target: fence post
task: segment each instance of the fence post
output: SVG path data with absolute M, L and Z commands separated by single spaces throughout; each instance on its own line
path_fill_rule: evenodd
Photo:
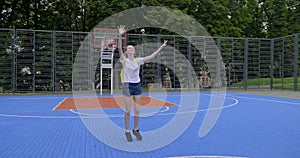
M 52 77 L 51 75 L 52 81 L 52 93 L 56 92 L 55 91 L 55 87 L 56 81 L 55 83 L 55 78 L 56 70 L 55 72 L 56 60 L 56 51 L 55 47 L 56 49 L 55 31 L 52 31 L 52 66 L 51 71 Z
M 160 55 L 157 57 L 157 61 L 158 60 L 156 64 L 157 65 L 156 69 L 157 67 L 157 72 L 156 72 L 159 79 L 160 81 L 162 77 L 161 72 L 161 61 L 162 55 Z M 157 38 L 157 48 L 159 48 L 161 43 L 161 35 L 158 35 Z M 143 53 L 144 56 L 144 49 L 142 53 Z M 143 45 L 142 47 L 144 47 Z M 145 86 L 147 86 L 146 84 Z
M 191 36 L 186 37 L 188 38 L 188 52 L 187 50 L 188 56 L 188 60 L 190 65 L 192 65 L 192 56 L 191 49 L 192 51 L 191 46 Z M 188 89 L 192 89 L 191 82 L 192 84 L 192 79 L 191 68 L 192 67 L 188 66 Z
M 243 80 L 244 90 L 246 91 L 248 87 L 248 38 L 245 38 L 244 45 L 244 67 Z
M 34 93 L 35 93 L 36 83 L 36 32 L 37 31 L 33 30 L 33 61 L 32 65 L 33 65 L 32 82 L 32 88 L 33 86 L 32 91 Z
M 93 69 L 94 65 L 93 59 L 94 55 L 90 48 L 90 43 L 92 43 L 92 37 L 88 35 L 87 34 L 88 41 L 87 45 L 88 55 L 88 67 L 89 73 L 88 78 L 89 84 L 88 82 L 89 91 L 91 94 L 94 90 L 94 88 L 93 84 L 95 80 L 95 74 Z M 113 92 L 113 71 L 111 71 L 110 84 L 109 82 L 111 89 L 111 95 Z M 74 35 L 72 32 L 72 57 L 74 53 L 74 43 L 73 38 L 74 40 Z M 85 44 L 79 46 L 78 51 L 82 46 L 82 49 L 86 49 L 85 46 Z M 72 84 L 73 82 L 73 63 L 72 65 Z M 114 60 L 110 61 L 113 62 L 113 61 Z
M 274 71 L 274 39 L 271 39 L 271 46 L 270 50 L 271 48 L 270 52 L 271 50 L 270 55 L 270 90 L 273 90 L 273 85 Z
M 16 34 L 17 30 L 15 29 L 13 29 L 13 34 L 12 49 L 12 68 L 11 66 L 12 72 L 11 70 L 12 74 L 12 80 L 11 78 L 12 89 L 12 93 L 15 94 L 16 90 L 16 72 L 17 74 L 16 69 L 16 52 L 17 54 L 16 47 Z
M 299 34 L 295 34 L 294 41 L 294 90 L 297 91 L 298 89 L 298 72 L 299 74 L 298 64 L 299 60 L 298 62 L 299 46 Z
M 217 62 L 216 60 L 217 64 L 217 77 L 216 75 L 217 79 L 217 85 L 216 85 L 218 89 L 221 87 L 222 87 L 222 69 L 221 71 L 222 62 L 221 57 L 222 59 L 221 50 L 221 42 L 220 38 L 217 38 Z

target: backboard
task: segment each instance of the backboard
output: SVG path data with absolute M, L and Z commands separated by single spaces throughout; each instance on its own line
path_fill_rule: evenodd
M 116 28 L 94 28 L 94 48 L 99 49 L 103 48 L 112 47 L 117 48 L 118 34 L 119 36 L 118 29 Z M 123 46 L 121 47 L 125 47 L 126 43 L 126 34 L 122 36 L 122 42 Z

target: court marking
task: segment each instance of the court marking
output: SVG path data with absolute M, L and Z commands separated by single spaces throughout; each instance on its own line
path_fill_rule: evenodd
M 256 97 L 249 97 L 245 96 L 233 95 L 226 94 L 225 98 L 229 98 L 234 100 L 236 101 L 232 104 L 226 105 L 222 107 L 218 108 L 206 109 L 201 109 L 193 111 L 178 112 L 170 113 L 158 113 L 154 115 L 169 115 L 182 114 L 199 112 L 203 112 L 211 110 L 216 110 L 228 108 L 232 107 L 238 104 L 239 102 L 239 100 L 235 98 L 242 98 L 252 100 L 264 101 L 271 102 L 286 104 L 296 105 L 300 105 L 300 103 L 288 101 L 283 101 L 271 99 L 267 99 Z M 51 119 L 80 119 L 80 117 L 78 116 L 52 116 L 32 115 L 22 115 L 10 114 L 6 114 L 0 113 L 1 118 L 2 117 L 6 117 L 25 118 L 32 118 Z M 30 100 L 31 99 L 37 100 L 42 99 L 57 99 L 61 98 L 65 99 L 67 97 L 43 97 L 37 98 L 39 97 L 31 98 L 25 97 L 17 98 L 19 97 L 15 97 L 11 98 L 0 98 L 0 100 L 12 100 L 16 99 L 21 100 L 26 99 Z M 109 114 L 110 115 L 108 116 L 112 115 L 112 117 L 123 117 L 123 115 L 121 114 Z M 86 114 L 88 115 L 81 117 L 84 118 L 95 118 L 95 117 L 96 116 L 90 116 L 90 114 Z M 108 114 L 95 114 L 100 116 L 101 119 L 101 116 L 103 117 L 108 115 Z M 205 95 L 209 95 L 209 96 L 213 95 L 217 96 L 216 95 L 222 96 L 218 94 L 203 94 Z M 172 96 L 182 96 L 179 94 L 172 94 Z M 73 113 L 75 112 L 73 111 L 69 110 Z M 196 94 L 194 95 L 198 95 L 200 94 Z M 294 98 L 290 98 L 288 99 L 292 99 Z M 100 117 L 96 117 L 97 118 L 99 118 Z M 232 97 L 227 97 L 230 96 Z
M 8 117 L 23 118 L 34 118 L 49 119 L 77 119 L 81 117 L 75 116 L 50 116 L 34 115 L 22 115 L 6 114 L 0 114 L 1 117 Z
M 50 116 L 32 115 L 24 115 L 6 114 L 1 114 L 0 112 L 0 116 L 4 117 L 8 117 L 25 118 L 33 118 L 52 119 L 70 119 L 77 118 L 75 119 L 82 118 L 105 118 L 108 116 L 113 118 L 114 117 L 123 117 L 123 114 L 89 114 L 85 113 L 82 115 L 85 115 L 80 117 L 78 116 Z M 203 112 L 213 110 L 225 109 L 226 108 L 232 107 L 238 104 L 240 102 L 236 99 L 231 97 L 227 97 L 227 96 L 224 98 L 229 98 L 234 100 L 235 102 L 231 104 L 223 106 L 218 108 L 206 109 L 201 109 L 193 111 L 176 112 L 170 113 L 156 113 L 155 115 L 161 116 L 164 115 L 169 115 L 184 114 L 195 113 L 199 112 Z M 72 110 L 72 109 L 69 110 L 69 111 L 75 114 L 77 113 L 73 111 Z M 76 114 L 80 114 L 81 113 L 79 113 Z M 94 116 L 95 115 L 97 116 Z
M 215 155 L 213 156 L 181 156 L 167 157 L 165 158 L 247 158 L 247 157 L 233 156 L 223 156 L 219 155 L 221 156 Z
M 52 109 L 53 111 L 59 107 L 61 103 L 62 103 L 69 97 L 66 97 L 61 101 Z
M 95 114 L 87 113 L 79 112 L 78 110 L 70 109 L 71 112 L 79 115 L 83 115 L 90 116 L 90 115 L 95 116 L 109 116 L 111 118 L 118 117 L 122 117 L 125 115 L 121 114 L 123 115 L 119 114 Z M 162 106 L 166 109 L 163 110 L 157 111 L 161 113 L 168 111 L 170 108 L 167 106 Z M 148 114 L 153 114 L 151 113 L 143 113 L 143 115 Z M 158 113 L 154 114 L 157 115 L 157 114 Z M 148 106 L 147 108 L 149 108 Z
M 60 110 L 79 109 L 88 109 L 109 108 L 116 108 L 125 107 L 125 104 L 122 96 L 116 96 L 118 97 L 112 96 L 106 96 L 102 97 L 90 97 L 86 98 L 70 97 L 66 98 L 62 101 L 55 107 L 54 106 L 53 110 Z M 163 101 L 159 99 L 153 97 L 147 96 L 142 96 L 140 105 L 143 107 L 149 107 L 170 106 L 176 106 L 178 105 L 167 101 Z M 133 107 L 133 103 L 132 101 L 132 105 Z
M 54 99 L 67 98 L 65 97 L 58 97 L 54 96 L 50 97 L 35 97 L 25 96 L 15 97 L 1 98 L 4 96 L 0 97 L 0 100 L 35 100 L 50 99 Z
M 271 99 L 258 98 L 252 97 L 240 96 L 236 95 L 238 96 L 233 96 L 239 98 L 243 98 L 251 100 L 265 101 L 278 103 L 287 104 L 296 105 L 300 105 L 300 103 L 298 102 L 283 101 Z M 291 99 L 296 99 L 294 98 L 288 98 Z M 233 95 L 228 95 L 231 96 Z

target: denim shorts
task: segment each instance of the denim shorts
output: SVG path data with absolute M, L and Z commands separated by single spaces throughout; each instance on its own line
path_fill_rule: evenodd
M 140 82 L 138 83 L 123 83 L 123 87 L 122 91 L 123 95 L 127 96 L 140 95 L 141 95 L 142 91 L 141 85 Z

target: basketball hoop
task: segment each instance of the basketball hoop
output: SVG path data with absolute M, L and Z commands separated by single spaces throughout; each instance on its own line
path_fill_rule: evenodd
M 112 28 L 94 28 L 94 47 L 95 49 L 110 48 L 117 48 L 118 35 L 119 35 L 118 29 Z M 126 44 L 126 33 L 125 36 L 122 37 L 122 43 Z M 125 47 L 124 45 L 123 49 Z

